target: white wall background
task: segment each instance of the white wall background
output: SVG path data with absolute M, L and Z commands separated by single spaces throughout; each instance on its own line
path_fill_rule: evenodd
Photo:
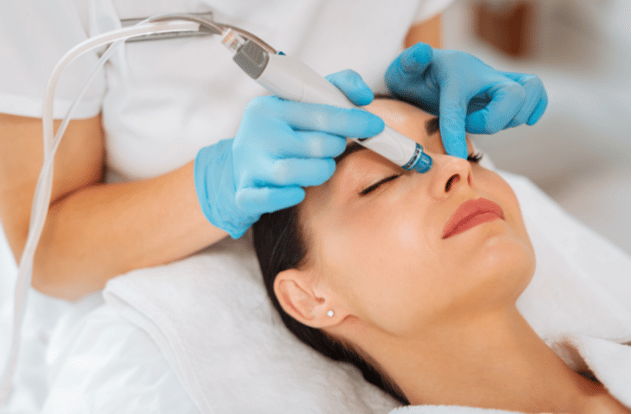
M 444 48 L 466 50 L 497 69 L 537 74 L 542 79 L 549 95 L 549 107 L 540 122 L 532 127 L 519 127 L 491 136 L 475 136 L 475 141 L 491 158 L 499 168 L 529 177 L 571 214 L 630 254 L 630 155 L 631 151 L 630 102 L 630 2 L 623 0 L 556 0 L 534 1 L 538 11 L 534 32 L 536 48 L 530 57 L 514 60 L 474 37 L 472 6 L 476 0 L 458 0 L 444 13 Z M 493 0 L 497 7 L 511 0 Z

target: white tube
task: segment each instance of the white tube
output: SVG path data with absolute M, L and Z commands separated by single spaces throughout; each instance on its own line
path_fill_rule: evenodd
M 106 33 L 86 40 L 67 52 L 58 63 L 49 78 L 44 96 L 42 117 L 43 129 L 44 161 L 35 190 L 28 237 L 20 260 L 16 284 L 11 347 L 0 380 L 0 406 L 6 402 L 11 390 L 12 379 L 16 364 L 20 345 L 22 322 L 24 318 L 32 274 L 34 254 L 41 235 L 49 207 L 52 187 L 54 158 L 57 149 L 74 110 L 100 68 L 111 55 L 117 46 L 128 38 L 155 33 L 181 31 L 199 31 L 199 24 L 191 22 L 169 21 L 165 22 L 147 23 L 142 22 L 135 26 Z M 53 137 L 53 101 L 56 84 L 65 67 L 82 54 L 94 49 L 117 41 L 108 49 L 97 63 L 83 85 L 79 93 L 71 105 L 54 138 Z

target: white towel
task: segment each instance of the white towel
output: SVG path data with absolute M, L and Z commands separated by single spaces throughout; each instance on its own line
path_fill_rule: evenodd
M 363 380 L 355 367 L 330 361 L 303 345 L 286 330 L 268 301 L 261 280 L 255 256 L 249 246 L 249 239 L 245 237 L 237 241 L 226 240 L 202 253 L 174 264 L 135 271 L 110 281 L 104 292 L 106 301 L 118 307 L 122 315 L 149 333 L 164 353 L 191 398 L 203 413 L 277 412 L 386 413 L 398 406 L 392 399 Z M 518 301 L 518 308 L 540 336 L 550 342 L 561 335 L 572 337 L 584 335 L 616 342 L 629 342 L 630 335 L 630 258 L 610 243 L 570 217 L 526 178 L 503 174 L 519 196 L 526 222 L 536 250 L 537 263 L 536 276 Z M 449 411 L 428 411 L 426 406 L 423 412 L 475 414 L 481 410 L 466 407 Z M 590 358 L 600 359 L 599 352 L 589 351 Z M 629 350 L 626 366 L 629 390 Z
M 187 392 L 202 413 L 308 413 L 385 413 L 397 406 L 391 398 L 365 381 L 354 367 L 333 362 L 299 342 L 284 326 L 269 301 L 263 288 L 257 262 L 247 237 L 236 241 L 228 239 L 204 253 L 174 264 L 136 272 L 112 281 L 105 290 L 106 301 L 117 304 L 122 314 L 150 334 L 164 353 Z

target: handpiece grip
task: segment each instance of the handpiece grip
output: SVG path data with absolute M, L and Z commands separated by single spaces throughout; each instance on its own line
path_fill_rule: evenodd
M 280 54 L 269 54 L 265 68 L 256 79 L 258 83 L 278 97 L 290 100 L 311 103 L 326 104 L 346 108 L 356 108 L 339 89 L 299 60 Z M 411 164 L 411 160 L 419 150 L 416 142 L 409 138 L 386 126 L 383 132 L 373 137 L 365 139 L 349 138 L 383 156 L 398 165 L 404 167 Z

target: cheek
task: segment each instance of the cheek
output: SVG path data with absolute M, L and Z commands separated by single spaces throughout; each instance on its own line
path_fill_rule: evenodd
M 410 254 L 421 255 L 420 247 L 424 245 L 423 235 L 419 234 L 419 229 L 416 222 L 411 219 L 405 219 L 396 223 L 390 230 L 392 242 L 391 246 L 397 246 L 396 251 L 392 254 Z
M 509 294 L 508 298 L 514 300 L 524 289 L 531 279 L 535 270 L 535 253 L 523 220 L 518 200 L 512 188 L 497 174 L 488 170 L 483 170 L 477 177 L 477 186 L 482 195 L 490 198 L 502 206 L 505 219 L 509 230 L 495 237 L 490 237 L 477 251 L 477 258 L 473 259 L 479 270 L 485 269 L 486 274 L 482 275 L 483 279 L 493 282 L 492 289 L 501 290 Z
M 341 277 L 348 279 L 348 283 L 357 287 L 373 284 L 379 284 L 382 280 L 375 275 L 387 272 L 395 264 L 401 262 L 401 256 L 405 255 L 406 246 L 417 245 L 419 240 L 414 229 L 406 220 L 399 219 L 392 209 L 389 214 L 384 214 L 381 208 L 371 208 L 351 217 L 344 217 L 334 225 L 329 226 L 330 230 L 322 247 L 322 257 L 326 267 L 339 269 Z
M 398 200 L 400 209 L 389 206 L 372 207 L 370 213 L 340 221 L 322 242 L 323 269 L 331 277 L 330 283 L 351 308 L 353 313 L 364 321 L 401 334 L 414 327 L 414 322 L 433 312 L 438 297 L 450 291 L 444 286 L 446 279 L 435 248 L 428 243 L 426 226 L 423 222 L 423 205 L 405 209 L 405 200 Z
M 483 189 L 487 189 L 491 196 L 495 198 L 498 203 L 503 207 L 506 220 L 516 234 L 532 252 L 533 250 L 524 222 L 518 200 L 513 190 L 505 180 L 497 174 L 491 171 L 485 170 L 481 180 L 484 186 Z
M 337 226 L 340 230 L 339 245 L 335 248 L 350 247 L 348 259 L 352 257 L 365 267 L 369 268 L 374 265 L 381 269 L 388 265 L 390 269 L 404 263 L 413 256 L 417 265 L 424 260 L 424 252 L 428 251 L 427 228 L 423 220 L 426 207 L 420 203 L 419 196 L 414 200 L 409 200 L 403 196 L 403 191 L 393 191 L 394 197 L 385 196 L 378 202 L 368 204 L 366 208 L 353 217 L 347 217 L 340 221 Z

